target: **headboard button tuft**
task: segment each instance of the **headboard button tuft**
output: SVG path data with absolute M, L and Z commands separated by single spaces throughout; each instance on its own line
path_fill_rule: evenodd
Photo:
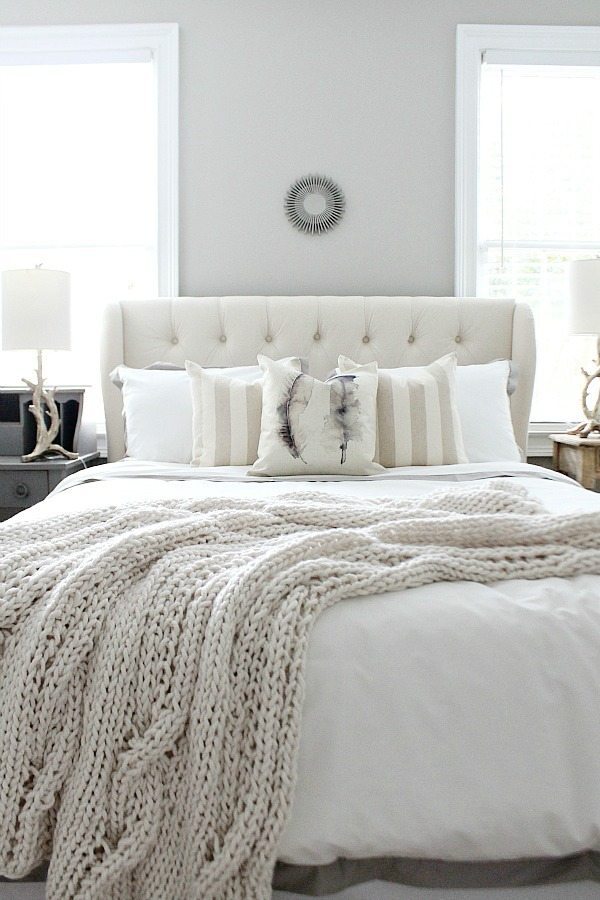
M 220 337 L 220 341 L 221 343 L 225 343 L 227 340 L 226 336 L 222 334 Z
M 313 335 L 313 339 L 316 341 L 319 341 L 321 337 L 320 333 L 318 332 L 317 332 Z
M 458 335 L 455 337 L 455 341 L 457 344 L 462 342 L 460 341 L 462 340 L 460 335 Z
M 414 343 L 415 339 L 414 335 L 410 334 L 408 338 L 408 343 Z
M 272 336 L 270 335 L 266 335 L 265 340 L 268 343 L 272 342 Z
M 171 342 L 173 345 L 177 345 L 179 341 L 177 337 L 175 336 L 173 336 L 171 340 Z
M 370 339 L 368 335 L 365 335 L 362 340 L 362 341 L 364 344 L 368 344 L 370 341 Z

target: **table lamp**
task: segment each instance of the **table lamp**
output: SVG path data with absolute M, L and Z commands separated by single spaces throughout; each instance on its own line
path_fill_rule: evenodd
M 42 350 L 69 350 L 71 342 L 70 325 L 70 275 L 66 272 L 44 269 L 39 266 L 32 269 L 7 270 L 2 273 L 2 350 L 37 350 L 37 383 L 22 379 L 32 392 L 32 402 L 28 408 L 36 420 L 37 432 L 35 449 L 21 458 L 25 462 L 35 461 L 47 453 L 58 453 L 70 459 L 78 458 L 78 454 L 66 450 L 55 442 L 60 426 L 60 418 L 54 397 L 55 389 L 45 388 L 42 370 Z
M 589 404 L 588 397 L 590 387 L 595 378 L 600 378 L 600 257 L 571 262 L 569 269 L 570 297 L 570 333 L 575 334 L 594 334 L 598 339 L 598 357 L 594 362 L 594 371 L 588 372 L 582 368 L 585 382 L 582 394 L 582 407 L 586 420 L 568 432 L 584 438 L 591 436 L 600 440 L 600 393 L 592 408 Z

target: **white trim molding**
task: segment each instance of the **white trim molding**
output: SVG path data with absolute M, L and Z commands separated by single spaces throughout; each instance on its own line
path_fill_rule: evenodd
M 157 236 L 158 290 L 160 296 L 179 296 L 178 256 L 179 205 L 178 170 L 179 100 L 178 95 L 178 25 L 174 23 L 143 23 L 139 24 L 8 27 L 0 28 L 0 64 L 21 65 L 37 61 L 45 63 L 135 61 L 143 56 L 154 61 L 157 98 L 157 205 L 158 213 Z
M 457 25 L 456 64 L 455 218 L 455 296 L 477 296 L 477 188 L 479 157 L 479 96 L 481 65 L 484 53 L 491 50 L 496 61 L 505 57 L 508 63 L 518 52 L 520 62 L 539 63 L 541 59 L 558 61 L 562 64 L 584 65 L 596 60 L 600 47 L 600 26 L 537 26 L 515 25 Z
M 573 427 L 573 423 L 559 422 L 539 422 L 531 423 L 529 427 L 527 457 L 551 457 L 553 450 L 551 441 L 549 435 L 556 433 L 563 433 L 569 428 Z

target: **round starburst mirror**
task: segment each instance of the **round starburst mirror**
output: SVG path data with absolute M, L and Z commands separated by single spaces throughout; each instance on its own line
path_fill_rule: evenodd
M 294 226 L 305 233 L 314 234 L 322 233 L 334 227 L 342 217 L 345 206 L 344 194 L 336 183 L 329 177 L 317 175 L 307 175 L 292 184 L 285 197 L 284 206 L 287 217 Z

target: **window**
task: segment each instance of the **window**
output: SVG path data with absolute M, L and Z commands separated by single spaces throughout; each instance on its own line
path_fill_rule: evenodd
M 570 337 L 567 330 L 568 261 L 600 254 L 600 123 L 595 111 L 600 107 L 600 28 L 459 26 L 457 64 L 457 292 L 492 297 L 513 297 L 531 304 L 536 322 L 538 357 L 532 416 L 534 422 L 566 422 L 580 418 L 581 363 L 595 356 L 594 339 Z
M 98 336 L 102 309 L 107 300 L 177 293 L 177 229 L 176 165 L 177 141 L 176 26 L 137 26 L 1 29 L 0 45 L 0 269 L 31 267 L 38 264 L 71 272 L 73 335 L 73 353 L 48 354 L 47 369 L 49 382 L 92 384 L 86 398 L 87 411 L 102 419 L 98 382 Z M 0 361 L 0 383 L 13 383 L 33 367 L 28 354 L 2 353 Z

